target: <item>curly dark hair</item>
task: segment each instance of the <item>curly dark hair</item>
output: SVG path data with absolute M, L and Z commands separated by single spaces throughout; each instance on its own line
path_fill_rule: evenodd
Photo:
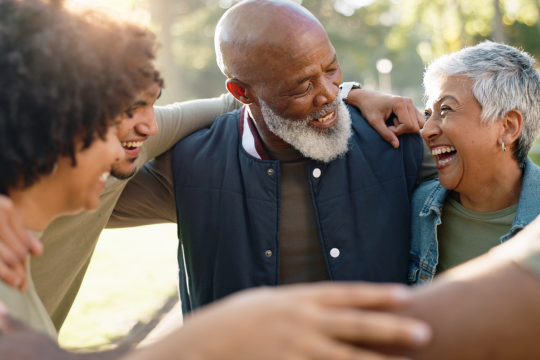
M 59 156 L 70 156 L 75 167 L 75 144 L 82 140 L 86 149 L 96 138 L 104 138 L 109 126 L 129 109 L 137 94 L 155 83 L 162 85 L 162 81 L 153 63 L 157 46 L 154 34 L 135 24 L 119 20 L 101 11 L 88 10 L 76 12 L 68 10 L 61 1 L 53 0 L 47 3 L 39 0 L 0 0 L 0 193 L 7 194 L 9 189 L 30 187 L 41 176 L 51 173 Z

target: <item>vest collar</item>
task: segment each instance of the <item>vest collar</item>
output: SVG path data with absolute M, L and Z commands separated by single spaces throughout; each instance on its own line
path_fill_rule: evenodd
M 239 122 L 239 129 L 241 141 L 243 147 L 246 152 L 252 156 L 258 159 L 267 160 L 271 160 L 263 146 L 262 142 L 253 122 L 253 121 L 249 115 L 249 112 L 246 106 L 244 105 L 241 110 Z

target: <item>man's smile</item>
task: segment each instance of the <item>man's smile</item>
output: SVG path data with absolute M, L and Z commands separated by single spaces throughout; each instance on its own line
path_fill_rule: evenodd
M 121 142 L 121 144 L 125 151 L 128 156 L 132 157 L 136 157 L 139 153 L 140 147 L 143 143 L 143 141 L 128 141 L 126 142 Z
M 309 124 L 311 126 L 320 129 L 326 129 L 332 126 L 336 123 L 338 116 L 338 111 L 337 106 L 332 112 L 323 117 L 316 119 L 310 121 Z

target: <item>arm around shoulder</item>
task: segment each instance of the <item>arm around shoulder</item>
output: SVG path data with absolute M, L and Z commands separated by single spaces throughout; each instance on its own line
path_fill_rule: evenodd
M 232 95 L 228 94 L 224 94 L 216 98 L 195 100 L 175 103 L 167 106 L 154 106 L 156 120 L 159 130 L 157 134 L 147 140 L 148 154 L 148 158 L 151 159 L 160 155 L 171 148 L 176 143 L 183 138 L 199 130 L 210 126 L 217 117 L 240 107 L 240 105 Z

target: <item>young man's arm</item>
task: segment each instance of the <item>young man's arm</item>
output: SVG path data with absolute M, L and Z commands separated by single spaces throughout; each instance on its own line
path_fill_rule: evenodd
M 156 121 L 158 125 L 158 133 L 148 139 L 145 143 L 146 150 L 148 155 L 148 160 L 160 155 L 170 149 L 181 139 L 201 129 L 209 127 L 219 116 L 239 108 L 241 104 L 231 94 L 224 94 L 217 98 L 195 100 L 176 103 L 165 106 L 155 106 L 154 110 Z
M 174 194 L 172 174 L 172 149 L 145 164 L 131 180 L 126 186 L 116 204 L 107 224 L 106 228 L 119 228 L 148 225 L 162 223 L 176 223 L 176 206 Z

